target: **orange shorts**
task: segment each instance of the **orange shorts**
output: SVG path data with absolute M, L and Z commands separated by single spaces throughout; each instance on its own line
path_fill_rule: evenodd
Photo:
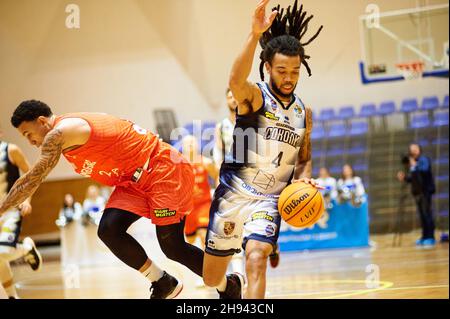
M 192 211 L 186 218 L 184 231 L 186 236 L 193 236 L 199 228 L 207 228 L 209 223 L 209 216 L 211 201 L 208 201 L 195 205 Z
M 192 193 L 193 195 L 194 177 L 191 165 L 177 152 L 173 148 L 166 146 L 153 157 L 150 161 L 148 171 L 144 171 L 138 182 L 129 181 L 117 186 L 111 195 L 105 208 L 115 208 L 131 212 L 144 217 L 151 219 L 153 224 L 161 226 L 169 225 L 179 223 L 184 217 L 192 211 L 193 206 Z

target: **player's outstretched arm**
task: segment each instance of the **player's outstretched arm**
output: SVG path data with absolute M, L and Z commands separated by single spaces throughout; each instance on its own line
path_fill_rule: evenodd
M 52 129 L 46 136 L 42 146 L 40 158 L 34 166 L 17 180 L 6 197 L 0 202 L 0 215 L 7 211 L 7 210 L 20 204 L 33 194 L 50 172 L 57 164 L 63 149 L 63 135 L 61 130 L 57 129 Z
M 261 93 L 257 85 L 248 81 L 248 78 L 251 72 L 256 48 L 263 33 L 268 30 L 277 14 L 277 11 L 273 11 L 270 16 L 266 16 L 266 7 L 270 0 L 261 0 L 256 9 L 253 17 L 252 30 L 249 36 L 246 44 L 243 50 L 235 61 L 233 65 L 229 81 L 229 86 L 238 104 L 238 113 L 242 115 L 255 111 L 255 107 L 260 107 L 262 100 Z

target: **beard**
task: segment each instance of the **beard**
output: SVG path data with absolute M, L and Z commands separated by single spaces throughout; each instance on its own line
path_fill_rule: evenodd
M 287 94 L 283 93 L 281 90 L 271 78 L 271 85 L 272 89 L 276 95 L 277 95 L 283 98 L 291 98 L 293 95 L 296 88 L 297 84 L 294 85 L 292 90 L 291 93 Z

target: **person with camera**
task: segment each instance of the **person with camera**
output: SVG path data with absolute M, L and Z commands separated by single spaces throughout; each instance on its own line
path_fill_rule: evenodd
M 435 246 L 436 242 L 434 237 L 435 227 L 432 210 L 432 196 L 435 192 L 435 186 L 432 171 L 431 160 L 429 157 L 422 155 L 422 150 L 419 144 L 413 142 L 409 147 L 409 154 L 402 156 L 402 162 L 405 167 L 405 171 L 398 172 L 397 177 L 399 181 L 411 184 L 411 192 L 414 197 L 418 212 L 420 217 L 422 229 L 422 237 L 415 242 L 417 246 L 431 247 Z

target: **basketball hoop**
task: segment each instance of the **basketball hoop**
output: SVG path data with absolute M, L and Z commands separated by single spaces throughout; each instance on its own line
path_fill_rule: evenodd
M 405 80 L 414 80 L 422 78 L 424 70 L 425 65 L 426 64 L 420 61 L 415 61 L 413 62 L 402 63 L 396 64 L 396 67 L 399 73 L 403 76 Z

